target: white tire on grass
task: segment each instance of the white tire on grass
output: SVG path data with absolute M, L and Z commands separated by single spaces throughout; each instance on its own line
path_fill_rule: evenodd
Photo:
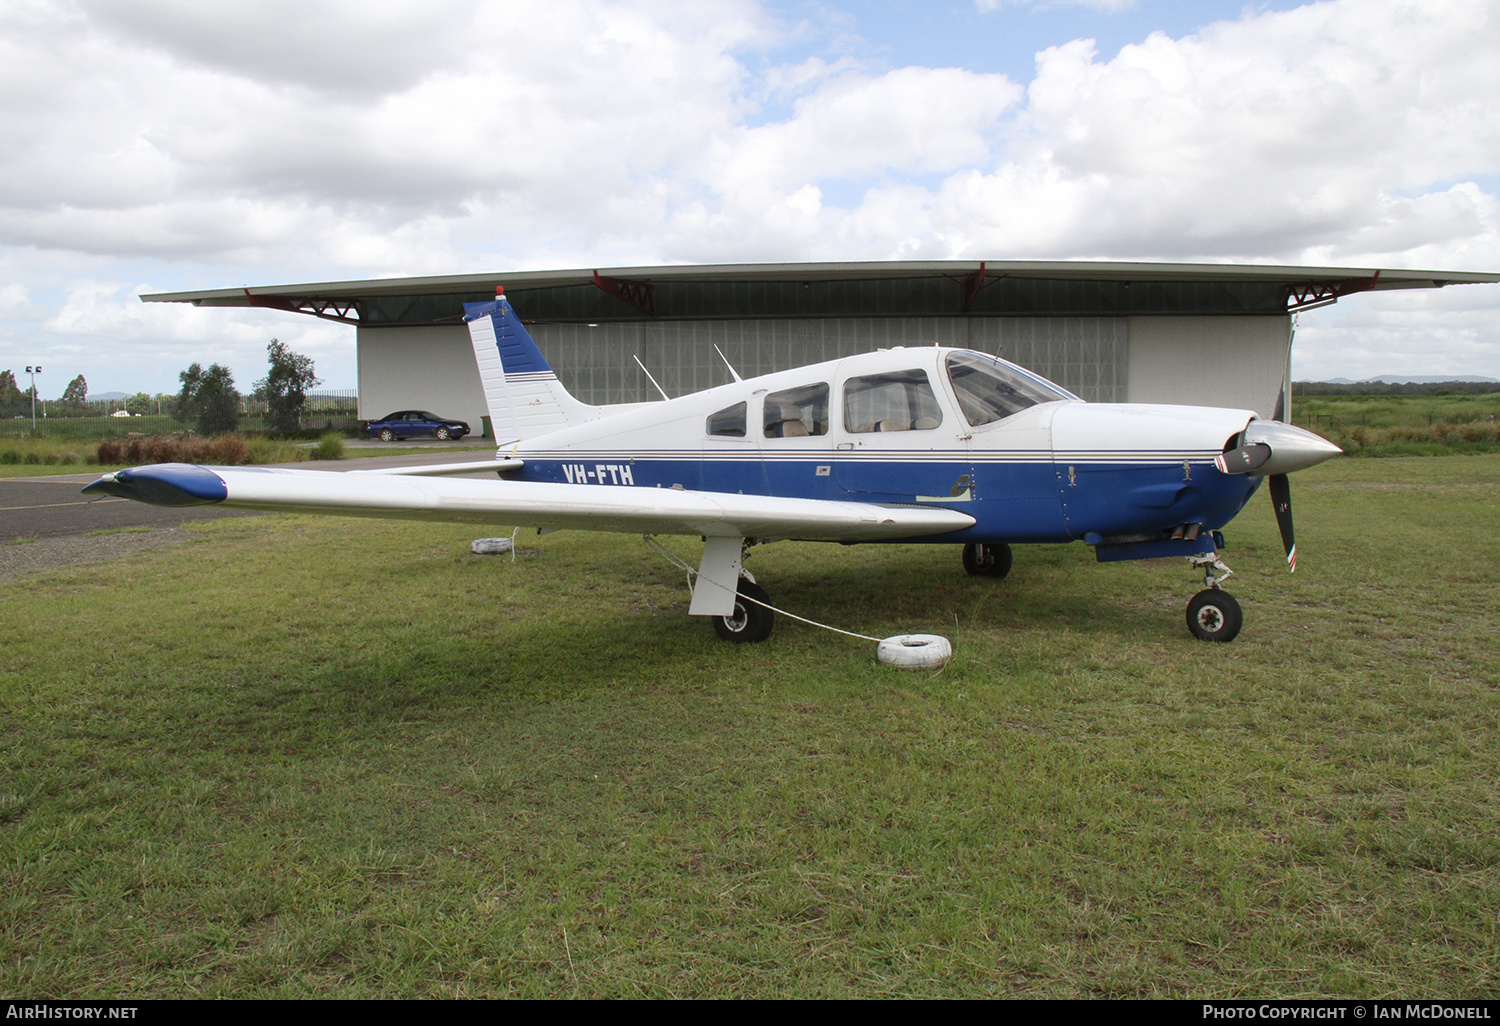
M 880 663 L 903 669 L 920 669 L 942 667 L 952 656 L 952 645 L 945 637 L 929 634 L 912 634 L 894 636 L 883 640 L 878 644 L 877 657 Z

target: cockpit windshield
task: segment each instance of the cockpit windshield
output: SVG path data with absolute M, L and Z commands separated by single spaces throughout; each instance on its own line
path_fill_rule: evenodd
M 1078 401 L 1078 397 L 1042 378 L 1025 372 L 995 357 L 968 351 L 950 353 L 946 359 L 947 372 L 963 413 L 971 426 L 979 426 L 1003 419 L 1030 407 L 1044 403 L 1066 400 Z

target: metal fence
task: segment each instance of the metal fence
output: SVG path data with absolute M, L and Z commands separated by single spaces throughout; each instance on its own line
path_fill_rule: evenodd
M 36 429 L 39 434 L 66 437 L 93 437 L 133 434 L 162 434 L 182 431 L 186 427 L 169 414 L 173 396 L 150 396 L 144 403 L 139 397 L 87 401 L 82 404 L 64 404 L 59 401 L 38 401 L 36 408 Z M 352 430 L 358 428 L 357 412 L 358 392 L 353 390 L 315 392 L 308 395 L 301 418 L 302 430 Z M 18 437 L 32 432 L 31 408 L 28 400 L 24 410 L 7 408 L 0 413 L 0 437 Z M 265 431 L 263 419 L 268 404 L 248 397 L 241 400 L 241 431 L 252 432 Z M 131 412 L 126 405 L 138 409 L 145 408 L 145 412 Z

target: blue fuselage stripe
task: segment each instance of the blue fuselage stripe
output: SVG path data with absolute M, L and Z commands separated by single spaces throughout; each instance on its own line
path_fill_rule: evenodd
M 979 459 L 957 452 L 870 456 L 822 453 L 709 455 L 687 451 L 633 456 L 595 451 L 586 455 L 527 454 L 518 479 L 542 482 L 697 490 L 810 499 L 932 505 L 961 511 L 977 518 L 974 527 L 932 539 L 945 541 L 1000 540 L 1022 542 L 1065 542 L 1092 532 L 1107 536 L 1154 532 L 1183 523 L 1200 523 L 1207 529 L 1221 528 L 1243 508 L 1260 479 L 1219 473 L 1204 454 L 1153 455 L 1116 453 L 1114 459 L 1089 462 L 1031 452 L 1003 460 Z

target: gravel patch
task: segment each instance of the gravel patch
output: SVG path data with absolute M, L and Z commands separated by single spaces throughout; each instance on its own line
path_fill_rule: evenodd
M 142 532 L 125 532 L 93 536 L 75 536 L 44 538 L 18 544 L 0 544 L 0 581 L 12 580 L 35 570 L 74 564 L 112 561 L 140 550 L 160 547 L 188 540 L 193 534 L 177 526 Z

